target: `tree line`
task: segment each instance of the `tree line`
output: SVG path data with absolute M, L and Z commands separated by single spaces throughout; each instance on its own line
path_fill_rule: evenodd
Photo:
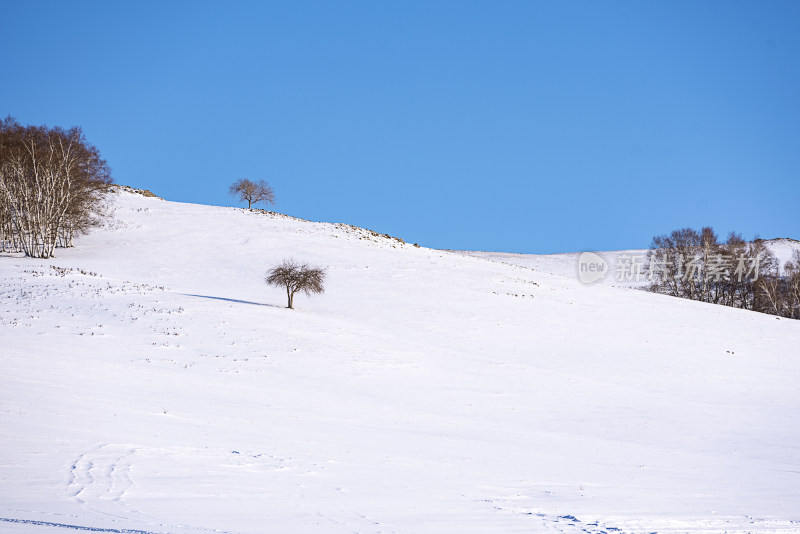
M 103 196 L 113 182 L 108 164 L 101 156 L 97 148 L 88 142 L 80 127 L 68 128 L 37 126 L 22 126 L 14 118 L 8 117 L 0 122 L 0 252 L 23 252 L 28 256 L 38 258 L 52 258 L 55 247 L 72 247 L 74 235 L 85 233 L 99 223 L 103 215 Z
M 745 241 L 739 233 L 731 232 L 725 241 L 721 241 L 711 227 L 705 227 L 698 231 L 689 227 L 654 237 L 648 255 L 648 267 L 651 283 L 648 290 L 668 295 L 766 313 L 800 320 L 800 250 L 795 250 L 792 259 L 782 265 L 767 247 L 763 240 Z

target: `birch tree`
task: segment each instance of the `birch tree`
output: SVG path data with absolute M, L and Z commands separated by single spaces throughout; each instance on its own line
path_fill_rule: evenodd
M 80 128 L 63 129 L 32 126 L 23 127 L 10 117 L 0 122 L 0 205 L 2 217 L 14 237 L 14 241 L 29 257 L 50 258 L 58 244 L 69 246 L 75 233 L 86 230 L 100 211 L 102 197 L 111 181 L 110 170 L 96 148 L 88 143 Z
M 716 235 L 709 226 L 698 232 L 689 228 L 674 231 L 667 235 L 655 236 L 648 255 L 651 280 L 649 290 L 669 295 L 793 318 L 800 318 L 800 252 L 781 269 L 778 261 L 763 240 L 757 239 L 747 243 L 739 234 L 731 232 L 725 243 L 718 243 Z
M 12 223 L 10 210 L 7 204 L 6 197 L 0 189 L 0 252 L 18 252 L 22 249 L 20 249 Z
M 800 250 L 794 250 L 792 259 L 785 264 L 784 270 L 786 274 L 787 286 L 787 300 L 786 315 L 791 318 L 800 319 Z

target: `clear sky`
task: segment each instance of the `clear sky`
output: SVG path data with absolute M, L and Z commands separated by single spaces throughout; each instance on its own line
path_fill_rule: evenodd
M 1 2 L 0 112 L 25 124 L 80 125 L 109 162 L 117 182 L 151 190 L 169 200 L 236 206 L 226 190 L 236 178 L 265 179 L 276 189 L 276 210 L 307 219 L 356 224 L 430 247 L 539 253 L 648 247 L 652 236 L 682 227 L 712 225 L 721 235 L 735 229 L 747 236 L 800 238 L 800 1 L 415 1 L 153 2 Z

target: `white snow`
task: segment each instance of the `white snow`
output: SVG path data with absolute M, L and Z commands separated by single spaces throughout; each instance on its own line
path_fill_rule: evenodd
M 115 195 L 116 221 L 50 260 L 0 256 L 0 532 L 51 533 L 87 528 L 154 533 L 347 533 L 632 532 L 755 533 L 800 532 L 800 322 L 604 285 L 584 286 L 572 277 L 557 275 L 558 261 L 523 267 L 408 245 L 348 226 L 310 222 L 238 209 L 174 203 L 122 192 Z M 283 291 L 263 284 L 265 270 L 288 256 L 329 268 L 325 295 L 296 297 L 296 310 L 287 310 Z

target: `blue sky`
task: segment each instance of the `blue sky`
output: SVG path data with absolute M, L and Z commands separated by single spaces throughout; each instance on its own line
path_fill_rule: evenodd
M 160 2 L 3 2 L 0 84 L 0 114 L 15 116 L 22 124 L 79 125 L 108 160 L 118 183 L 149 189 L 170 200 L 235 206 L 226 189 L 236 178 L 266 179 L 276 190 L 275 210 L 314 220 L 352 223 L 430 247 L 539 253 L 647 247 L 653 235 L 688 226 L 712 225 L 721 235 L 735 229 L 747 237 L 800 237 L 800 1 L 480 2 Z

